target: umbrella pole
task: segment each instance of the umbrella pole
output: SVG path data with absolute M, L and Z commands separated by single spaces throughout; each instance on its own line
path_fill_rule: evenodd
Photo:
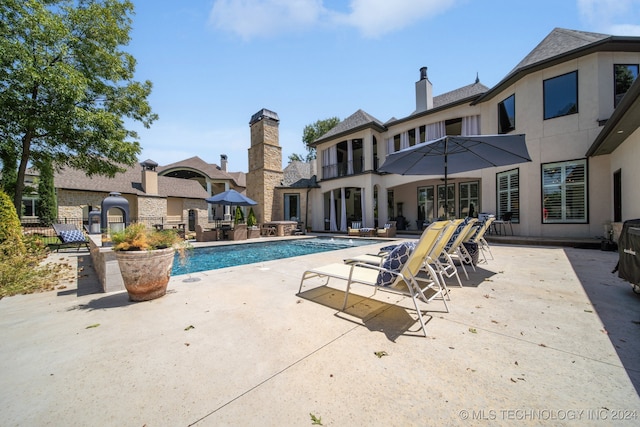
M 448 163 L 448 138 L 445 142 L 444 166 L 444 183 L 445 187 L 444 189 L 445 197 L 444 212 L 445 220 L 448 220 L 448 166 L 447 161 Z

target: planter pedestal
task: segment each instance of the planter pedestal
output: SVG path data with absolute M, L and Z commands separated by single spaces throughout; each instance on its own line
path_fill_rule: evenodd
M 147 251 L 117 251 L 116 255 L 125 287 L 127 290 L 131 301 L 145 301 L 154 299 L 165 295 L 173 264 L 175 249 L 172 248 Z

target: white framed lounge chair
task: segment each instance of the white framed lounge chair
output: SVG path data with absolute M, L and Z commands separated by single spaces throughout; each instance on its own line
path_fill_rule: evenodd
M 347 264 L 343 263 L 336 263 L 308 270 L 303 273 L 298 294 L 300 294 L 306 281 L 313 278 L 327 278 L 322 286 L 328 285 L 331 278 L 346 281 L 347 283 L 342 311 L 346 309 L 348 298 L 352 283 L 356 283 L 374 286 L 375 290 L 385 291 L 410 297 L 414 304 L 423 333 L 427 336 L 426 325 L 419 306 L 418 301 L 428 303 L 438 297 L 442 298 L 446 312 L 449 312 L 444 290 L 441 285 L 436 272 L 429 266 L 423 270 L 425 260 L 429 250 L 438 239 L 442 231 L 441 227 L 435 226 L 430 229 L 425 230 L 414 250 L 410 250 L 408 244 L 400 244 L 389 255 L 382 266 L 360 263 Z
M 459 286 L 463 287 L 457 272 L 457 268 L 452 256 L 455 256 L 459 258 L 461 267 L 467 280 L 469 279 L 466 269 L 462 260 L 463 259 L 459 248 L 463 240 L 477 221 L 475 218 L 467 218 L 456 220 L 456 228 L 440 254 L 434 254 L 435 256 L 431 258 L 435 264 L 438 265 L 440 272 L 448 277 L 456 276 Z

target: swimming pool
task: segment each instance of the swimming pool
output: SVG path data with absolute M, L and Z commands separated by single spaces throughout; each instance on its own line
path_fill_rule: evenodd
M 197 248 L 190 250 L 187 259 L 182 266 L 177 254 L 173 266 L 172 275 L 179 275 L 234 266 L 261 262 L 298 256 L 373 244 L 382 242 L 381 240 L 371 239 L 355 239 L 318 237 L 300 239 L 265 241 L 261 242 Z

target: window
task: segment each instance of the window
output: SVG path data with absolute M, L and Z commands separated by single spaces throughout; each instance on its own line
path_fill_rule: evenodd
M 497 185 L 497 218 L 501 218 L 506 212 L 512 212 L 512 222 L 519 223 L 519 168 L 499 173 L 496 175 Z
M 586 159 L 572 161 L 542 164 L 543 218 L 543 223 L 587 223 L 587 204 Z
M 515 130 L 515 93 L 498 104 L 498 124 L 499 134 L 505 134 L 511 131 Z
M 299 194 L 295 194 L 284 194 L 284 206 L 285 220 L 300 221 L 300 198 Z
M 614 107 L 616 107 L 638 76 L 639 70 L 639 64 L 614 64 L 615 84 L 615 88 Z
M 578 76 L 577 71 L 543 81 L 544 101 L 544 120 L 548 119 L 578 113 Z
M 455 184 L 447 184 L 447 193 L 445 199 L 445 185 L 438 185 L 437 189 L 438 201 L 438 210 L 437 214 L 439 220 L 455 218 Z M 445 211 L 448 214 L 445 217 Z M 446 204 L 446 210 L 445 207 L 445 202 Z
M 23 204 L 23 211 L 22 216 L 27 217 L 34 217 L 38 216 L 38 212 L 37 205 L 38 200 L 34 198 L 23 197 L 22 206 Z
M 477 217 L 480 208 L 479 203 L 479 181 L 473 181 L 475 182 L 459 183 L 459 199 L 458 204 L 461 219 L 468 216 Z
M 434 186 L 427 186 L 425 187 L 418 187 L 417 191 L 418 205 L 418 221 L 420 222 L 426 220 L 430 222 L 434 220 Z

